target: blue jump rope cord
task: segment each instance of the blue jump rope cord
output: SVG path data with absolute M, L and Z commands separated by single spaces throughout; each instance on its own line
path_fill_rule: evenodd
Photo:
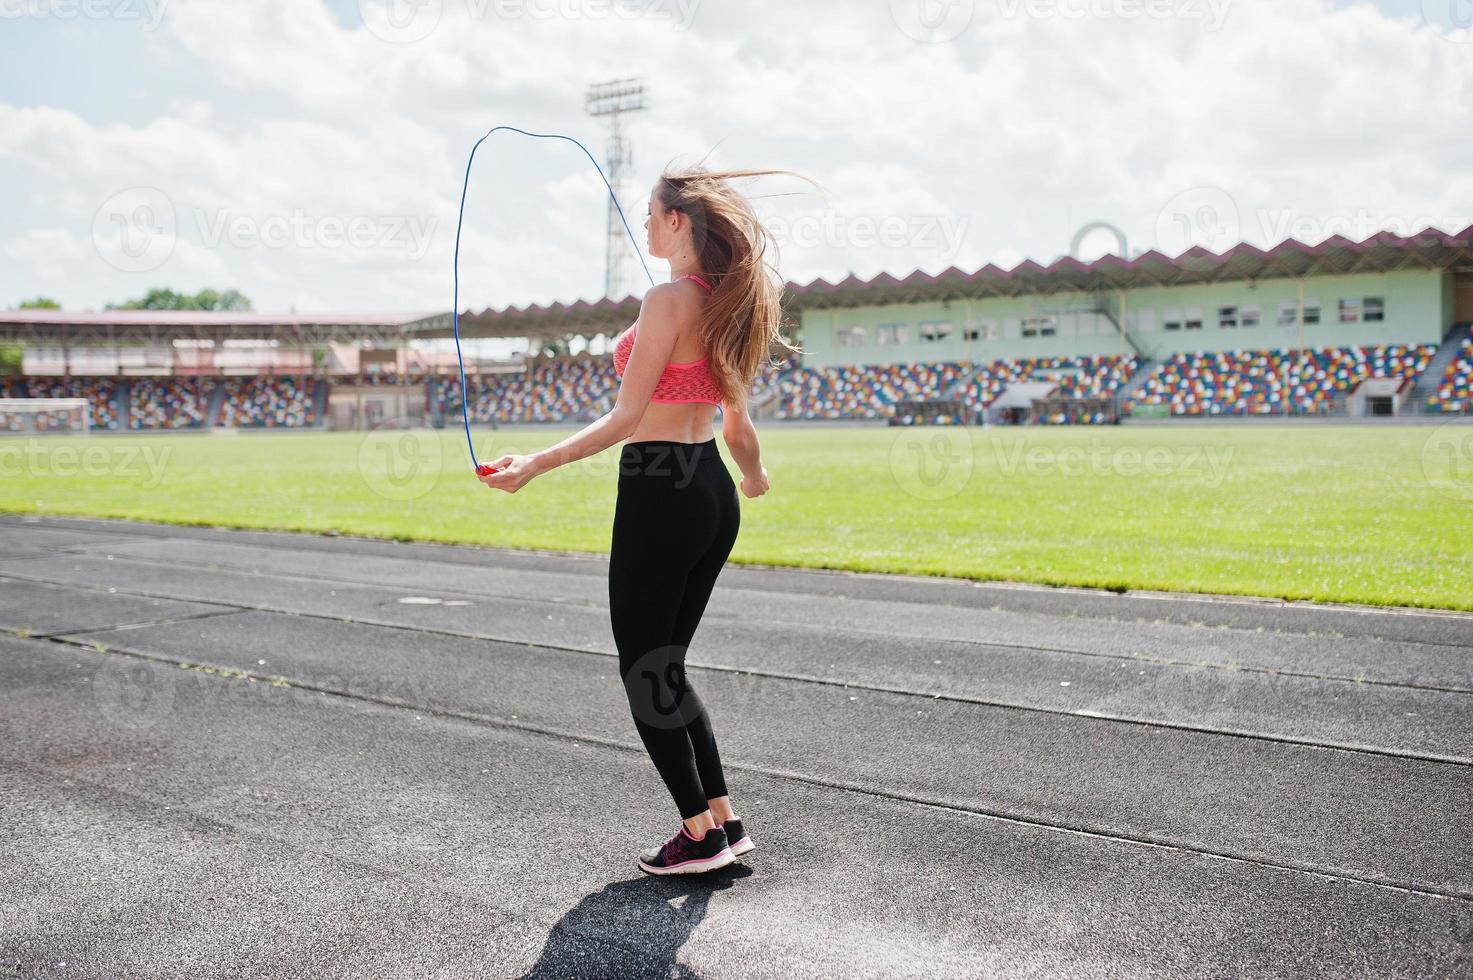
M 461 396 L 463 423 L 473 471 L 479 467 L 469 426 L 468 396 L 463 355 L 461 349 L 459 326 L 459 261 L 461 234 L 464 222 L 464 212 L 471 171 L 476 151 L 485 140 L 498 131 L 504 130 L 539 139 L 561 139 L 572 143 L 582 150 L 599 173 L 619 214 L 632 245 L 652 286 L 654 280 L 612 186 L 601 166 L 585 146 L 575 138 L 566 135 L 531 133 L 515 127 L 502 125 L 492 128 L 473 145 L 468 159 L 463 186 L 454 248 L 454 335 L 461 380 Z

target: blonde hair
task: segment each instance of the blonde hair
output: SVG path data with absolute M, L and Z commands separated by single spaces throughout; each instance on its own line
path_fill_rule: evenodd
M 730 179 L 780 174 L 799 176 L 791 171 L 758 169 L 715 171 L 694 167 L 666 170 L 656 183 L 656 194 L 664 210 L 682 212 L 691 220 L 692 240 L 702 275 L 713 287 L 703 307 L 699 333 L 713 377 L 727 404 L 743 407 L 761 366 L 770 358 L 775 345 L 795 354 L 803 351 L 781 335 L 783 280 L 776 268 L 776 247 L 746 197 L 729 183 Z M 769 248 L 775 260 L 768 261 Z

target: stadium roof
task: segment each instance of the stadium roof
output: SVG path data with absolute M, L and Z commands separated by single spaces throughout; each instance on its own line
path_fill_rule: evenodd
M 919 270 L 899 279 L 885 272 L 866 281 L 852 275 L 832 284 L 821 277 L 805 284 L 787 283 L 784 304 L 789 317 L 805 309 L 847 307 L 1052 294 L 1062 292 L 1096 292 L 1205 283 L 1411 269 L 1446 269 L 1461 265 L 1473 268 L 1473 225 L 1452 235 L 1432 228 L 1407 237 L 1383 232 L 1358 242 L 1337 235 L 1313 246 L 1291 239 L 1265 250 L 1244 242 L 1219 254 L 1198 246 L 1172 258 L 1154 249 L 1131 259 L 1109 254 L 1087 263 L 1066 255 L 1045 266 L 1028 259 L 1008 271 L 991 264 L 969 273 L 954 267 L 932 276 Z M 550 338 L 573 333 L 612 333 L 623 329 L 638 315 L 639 299 L 626 299 L 529 306 L 461 313 L 461 332 L 464 337 L 525 336 Z M 416 330 L 422 336 L 449 336 L 448 316 L 444 325 L 426 323 Z
M 1245 242 L 1219 254 L 1197 246 L 1173 258 L 1153 249 L 1131 259 L 1109 254 L 1087 263 L 1065 256 L 1045 266 L 1027 259 L 1008 271 L 991 264 L 968 273 L 954 267 L 932 276 L 919 270 L 900 279 L 885 272 L 866 281 L 852 275 L 833 283 L 820 278 L 804 284 L 786 283 L 784 301 L 785 315 L 795 318 L 802 310 L 1069 293 L 1096 293 L 1123 289 L 1412 269 L 1473 269 L 1473 225 L 1451 235 L 1432 228 L 1406 237 L 1382 232 L 1357 243 L 1338 235 L 1313 246 L 1291 239 L 1264 251 Z M 305 346 L 370 342 L 381 345 L 452 336 L 453 316 L 449 313 L 340 315 L 128 310 L 95 312 L 0 310 L 0 343 L 83 346 L 163 345 L 175 340 L 273 340 Z M 463 337 L 526 337 L 538 340 L 617 333 L 636 319 L 642 301 L 631 297 L 461 312 L 460 328 Z
M 390 344 L 412 338 L 412 329 L 449 321 L 448 315 L 419 313 L 395 314 L 280 314 L 245 312 L 129 310 L 86 312 L 28 309 L 0 311 L 0 341 L 33 345 L 66 344 L 70 346 L 163 345 L 175 340 L 275 340 L 308 346 L 369 341 Z

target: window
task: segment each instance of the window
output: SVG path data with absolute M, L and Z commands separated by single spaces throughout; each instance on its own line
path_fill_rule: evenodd
M 1057 331 L 1056 320 L 1051 316 L 1034 316 L 1023 318 L 1022 322 L 1021 335 L 1026 338 L 1037 337 L 1051 337 L 1056 335 Z
M 988 319 L 979 321 L 970 321 L 964 328 L 963 339 L 967 341 L 996 340 L 998 336 L 998 325 L 996 320 Z
M 1298 305 L 1294 302 L 1280 303 L 1278 311 L 1277 325 L 1281 327 L 1295 326 L 1298 320 Z
M 1164 329 L 1167 331 L 1180 331 L 1182 328 L 1183 318 L 1181 309 L 1167 309 L 1163 312 L 1164 322 Z
M 1363 302 L 1363 317 L 1365 322 L 1383 322 L 1385 318 L 1384 313 L 1385 308 L 1384 297 L 1364 297 Z
M 1339 302 L 1339 323 L 1353 323 L 1360 322 L 1361 307 L 1359 299 L 1349 299 L 1341 298 Z
M 1225 329 L 1235 329 L 1239 326 L 1238 315 L 1238 308 L 1235 306 L 1225 306 L 1219 308 L 1219 327 Z
M 1203 325 L 1203 313 L 1201 308 L 1189 308 L 1186 312 L 1184 322 L 1184 328 L 1187 330 L 1201 330 Z
M 952 323 L 948 321 L 926 321 L 919 324 L 920 341 L 926 343 L 943 342 L 949 340 L 952 330 Z
M 865 329 L 860 326 L 850 326 L 835 329 L 835 341 L 837 347 L 856 347 L 863 346 L 865 341 Z
M 1135 329 L 1140 332 L 1151 332 L 1157 329 L 1156 313 L 1154 310 L 1146 309 L 1135 312 Z
M 1319 301 L 1306 299 L 1304 307 L 1304 315 L 1303 320 L 1304 324 L 1319 324 L 1321 321 L 1321 307 Z
M 1259 306 L 1255 305 L 1241 307 L 1240 323 L 1243 328 L 1253 328 L 1259 325 L 1261 318 L 1261 310 Z
M 901 345 L 908 342 L 908 328 L 907 324 L 889 323 L 878 325 L 876 335 L 877 345 Z

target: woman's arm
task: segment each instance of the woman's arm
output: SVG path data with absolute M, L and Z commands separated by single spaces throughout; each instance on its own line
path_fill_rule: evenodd
M 619 387 L 614 407 L 582 430 L 554 445 L 531 455 L 505 455 L 490 462 L 498 471 L 479 478 L 488 486 L 514 492 L 535 477 L 558 467 L 596 454 L 627 438 L 634 432 L 643 416 L 678 339 L 681 317 L 698 315 L 698 309 L 683 301 L 679 289 L 672 284 L 662 284 L 651 288 L 643 299 L 634 344 Z
M 750 418 L 744 397 L 742 404 L 736 405 L 723 402 L 723 439 L 742 474 L 755 473 L 760 466 L 760 447 L 755 427 Z
M 723 438 L 733 459 L 743 475 L 741 490 L 748 497 L 760 496 L 770 488 L 767 472 L 761 462 L 761 450 L 756 429 L 749 417 L 745 394 L 740 404 L 734 405 L 723 402 Z

